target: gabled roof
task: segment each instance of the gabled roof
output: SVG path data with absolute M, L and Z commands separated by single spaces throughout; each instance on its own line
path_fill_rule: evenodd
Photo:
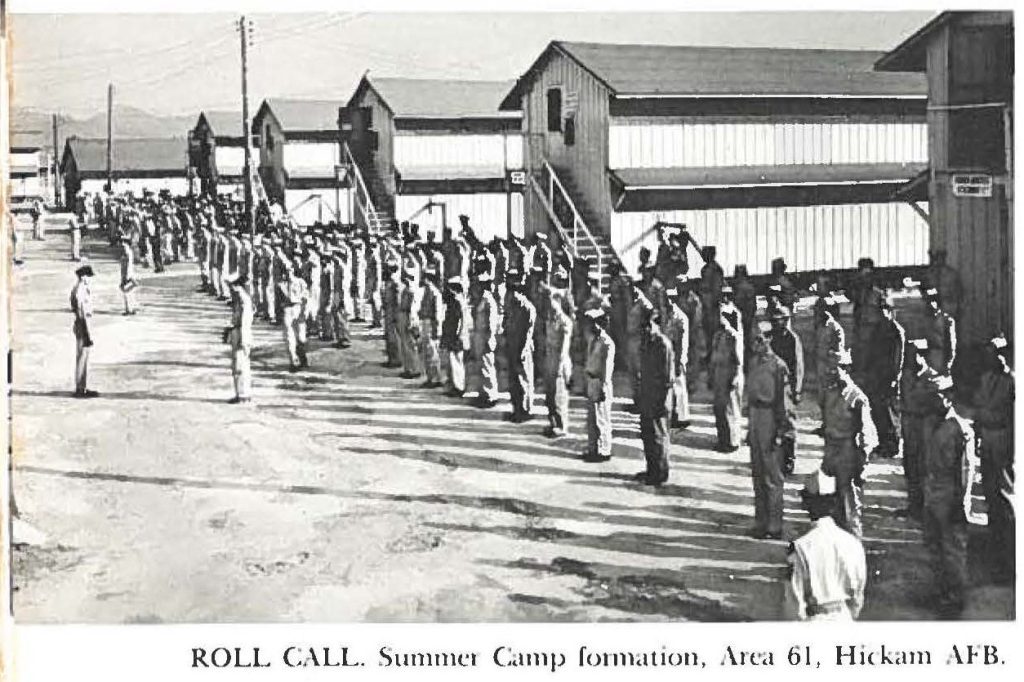
M 999 17 L 1004 23 L 1012 25 L 1013 21 L 1012 12 L 991 12 L 945 11 L 936 16 L 892 50 L 880 57 L 875 64 L 875 69 L 879 71 L 892 72 L 924 72 L 926 68 L 926 48 L 928 40 L 939 29 L 954 21 L 972 14 L 986 14 Z
M 206 124 L 215 136 L 228 137 L 242 137 L 242 118 L 240 112 L 222 111 L 203 111 L 200 114 L 195 127 L 198 128 L 205 119 Z
M 499 106 L 504 96 L 513 85 L 513 81 L 488 81 L 432 79 L 386 78 L 363 76 L 350 101 L 351 105 L 362 95 L 366 88 L 372 88 L 396 118 L 425 118 L 448 119 L 485 118 L 510 118 L 510 113 L 499 111 Z
M 560 54 L 577 63 L 617 97 L 814 97 L 925 98 L 926 79 L 915 74 L 890 74 L 873 71 L 874 63 L 883 53 L 875 51 L 773 48 L 705 47 L 690 46 L 605 44 L 552 41 L 502 102 L 502 109 L 519 109 L 523 86 L 527 85 L 554 54 Z
M 184 174 L 187 163 L 187 140 L 180 138 L 142 138 L 138 139 L 117 139 L 113 140 L 112 170 L 116 172 L 165 171 Z M 80 173 L 93 172 L 104 172 L 106 168 L 106 139 L 70 137 L 66 142 L 62 166 L 69 154 L 73 155 L 77 169 Z
M 272 113 L 285 132 L 292 131 L 314 131 L 321 132 L 338 130 L 339 109 L 345 105 L 345 101 L 335 100 L 313 100 L 278 98 L 268 98 L 263 101 L 254 119 L 259 119 L 268 111 Z

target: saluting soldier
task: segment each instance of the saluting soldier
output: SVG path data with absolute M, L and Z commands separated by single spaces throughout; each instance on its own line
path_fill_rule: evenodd
M 397 332 L 401 347 L 402 363 L 404 370 L 400 376 L 409 379 L 418 378 L 422 373 L 420 362 L 420 310 L 422 299 L 422 289 L 418 282 L 417 269 L 408 266 L 403 270 L 401 291 L 399 301 L 399 310 L 397 318 Z
M 493 291 L 493 282 L 490 274 L 484 273 L 477 278 L 476 285 L 478 293 L 474 311 L 474 323 L 472 341 L 478 381 L 479 391 L 474 404 L 481 408 L 490 408 L 497 404 L 497 379 L 495 363 L 495 353 L 497 346 L 497 333 L 500 319 Z
M 422 386 L 427 389 L 441 386 L 443 382 L 441 372 L 439 351 L 438 347 L 444 315 L 444 306 L 437 282 L 439 273 L 436 263 L 432 262 L 423 270 L 422 283 L 422 295 L 419 315 L 421 328 L 420 344 L 421 356 L 426 379 Z
M 568 271 L 559 264 L 553 274 L 553 285 L 542 289 L 548 297 L 544 309 L 546 318 L 544 342 L 546 346 L 544 375 L 545 403 L 548 410 L 549 424 L 544 435 L 555 438 L 563 436 L 568 432 L 569 416 L 569 384 L 572 374 L 572 364 L 570 349 L 574 325 L 572 302 L 569 297 L 568 287 Z
M 702 304 L 696 290 L 699 283 L 695 280 L 691 281 L 685 273 L 676 277 L 676 289 L 680 293 L 679 306 L 688 318 L 689 340 L 687 371 L 687 389 L 690 394 L 694 393 L 701 370 L 705 365 L 708 355 L 708 349 L 711 339 L 705 336 L 704 312 Z
M 583 456 L 584 461 L 595 462 L 603 462 L 611 458 L 613 430 L 612 425 L 613 379 L 615 348 L 615 343 L 607 331 L 607 314 L 602 308 L 591 308 L 584 313 L 585 337 L 588 343 L 585 375 L 586 379 L 585 394 L 587 401 L 587 423 L 588 446 Z
M 717 442 L 716 449 L 721 452 L 733 452 L 739 448 L 739 420 L 740 410 L 739 399 L 742 383 L 742 367 L 743 357 L 741 333 L 738 329 L 738 314 L 722 310 L 719 314 L 717 329 L 712 337 L 708 375 L 708 387 L 713 392 L 712 402 L 717 434 Z
M 124 236 L 119 239 L 120 287 L 124 301 L 124 315 L 136 315 L 137 309 L 134 292 L 137 287 L 137 283 L 134 264 L 134 257 L 130 242 L 130 237 Z
M 929 365 L 941 375 L 950 375 L 956 354 L 956 328 L 954 320 L 943 310 L 942 303 L 938 290 L 934 288 L 927 288 L 924 293 L 924 299 L 929 310 L 930 316 L 927 323 L 925 335 L 929 345 L 928 360 Z
M 333 310 L 336 297 L 335 285 L 337 280 L 335 275 L 337 266 L 336 249 L 333 245 L 324 245 L 320 271 L 320 295 L 318 315 L 319 333 L 320 339 L 324 341 L 335 341 L 335 328 Z
M 705 338 L 712 340 L 719 322 L 719 309 L 724 281 L 724 273 L 720 265 L 716 260 L 717 250 L 715 246 L 705 246 L 700 253 L 705 263 L 700 272 L 700 295 L 704 316 Z M 713 352 L 710 347 L 707 352 Z
M 668 450 L 669 442 L 669 418 L 671 413 L 673 395 L 672 390 L 675 379 L 672 344 L 659 329 L 660 312 L 655 308 L 644 310 L 642 321 L 642 358 L 640 384 L 640 433 L 647 465 L 645 471 L 639 472 L 634 478 L 644 484 L 658 486 L 666 482 L 669 474 Z
M 848 372 L 852 361 L 848 351 L 842 351 L 832 357 L 826 379 L 824 402 L 824 454 L 822 462 L 822 470 L 835 477 L 839 499 L 835 516 L 838 524 L 858 538 L 862 537 L 862 521 L 863 471 L 868 455 L 877 447 L 878 437 L 871 415 L 868 399 L 853 381 Z
M 755 503 L 755 523 L 752 536 L 761 539 L 782 539 L 784 474 L 792 469 L 787 461 L 788 453 L 792 451 L 795 440 L 795 429 L 790 401 L 790 381 L 788 365 L 773 350 L 767 336 L 772 330 L 770 323 L 762 323 L 765 327 L 756 331 L 751 341 L 751 352 L 749 372 L 746 379 L 749 421 L 748 436 Z
M 687 369 L 689 361 L 689 340 L 690 334 L 689 319 L 678 304 L 684 299 L 677 289 L 668 289 L 666 293 L 668 301 L 668 317 L 663 325 L 665 334 L 672 344 L 675 375 L 673 381 L 673 403 L 670 424 L 672 428 L 688 428 L 691 422 L 688 385 L 687 384 Z
M 813 528 L 790 544 L 787 559 L 790 571 L 786 594 L 787 614 L 790 620 L 833 621 L 851 621 L 857 618 L 863 606 L 867 572 L 865 552 L 860 541 L 836 525 L 833 516 L 838 499 L 835 479 L 819 470 L 808 476 L 801 494 L 801 506 L 810 516 Z
M 384 290 L 384 281 L 389 277 L 385 272 L 385 263 L 383 245 L 378 242 L 377 238 L 371 235 L 369 239 L 366 254 L 366 277 L 365 282 L 366 298 L 369 302 L 371 313 L 371 328 L 381 327 L 386 317 L 383 304 Z M 358 295 L 358 291 L 354 291 L 354 295 Z
M 349 266 L 351 285 L 346 297 L 350 297 L 352 304 L 352 319 L 356 322 L 365 322 L 364 313 L 366 304 L 369 260 L 369 249 L 366 242 L 362 236 L 357 236 L 349 240 L 350 257 Z
M 445 377 L 446 395 L 450 397 L 462 397 L 465 390 L 465 374 L 464 353 L 470 348 L 469 327 L 472 318 L 466 298 L 463 292 L 464 282 L 460 276 L 456 275 L 447 280 L 444 295 L 445 310 L 441 336 L 442 365 Z
M 643 281 L 642 276 L 638 275 L 633 277 L 631 292 L 631 304 L 628 312 L 626 328 L 626 349 L 625 353 L 628 376 L 630 381 L 632 402 L 631 411 L 639 413 L 640 397 L 640 381 L 642 332 L 647 310 L 654 310 L 651 303 L 645 296 L 641 288 Z
M 631 288 L 630 279 L 618 262 L 614 261 L 608 265 L 609 279 L 609 295 L 610 303 L 609 328 L 610 333 L 618 348 L 625 348 L 624 338 L 629 308 L 632 302 L 630 292 Z
M 751 281 L 745 264 L 737 264 L 734 269 L 733 287 L 735 304 L 741 315 L 742 325 L 745 338 L 751 338 L 757 310 L 757 297 L 755 289 Z
M 506 418 L 515 423 L 532 420 L 532 406 L 534 391 L 534 372 L 533 361 L 534 327 L 536 320 L 536 309 L 524 293 L 525 283 L 521 276 L 510 273 L 509 287 L 510 291 L 508 307 L 506 311 L 505 334 L 510 396 L 513 410 Z

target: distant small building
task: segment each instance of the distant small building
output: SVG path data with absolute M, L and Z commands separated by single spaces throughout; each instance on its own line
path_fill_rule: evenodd
M 367 76 L 360 81 L 345 110 L 342 122 L 347 142 L 376 211 L 387 219 L 415 221 L 426 231 L 441 232 L 442 218 L 450 225 L 458 225 L 457 215 L 466 213 L 481 239 L 523 233 L 523 183 L 514 176 L 522 169 L 523 142 L 519 112 L 499 112 L 498 107 L 511 82 L 383 78 Z M 358 180 L 353 184 L 357 215 L 364 202 Z
M 236 112 L 205 111 L 201 112 L 194 128 L 189 131 L 189 162 L 199 183 L 201 192 L 208 195 L 241 192 L 244 172 L 244 149 L 241 114 Z M 259 151 L 253 145 L 252 162 L 254 167 L 259 163 Z
M 52 164 L 50 154 L 46 145 L 46 134 L 40 131 L 12 131 L 10 135 L 10 198 L 16 202 L 38 198 L 48 201 L 53 201 Z
M 1013 122 L 1014 25 L 1012 12 L 943 12 L 875 63 L 878 71 L 926 73 L 928 85 L 929 168 L 915 184 L 927 185 L 930 210 L 930 240 L 933 248 L 947 250 L 949 264 L 959 270 L 966 294 L 958 336 L 967 341 L 983 341 L 1001 332 L 1013 338 Z
M 337 218 L 341 223 L 349 223 L 347 182 L 342 168 L 339 123 L 339 112 L 345 103 L 341 101 L 271 98 L 263 101 L 253 120 L 253 134 L 259 138 L 259 175 L 270 199 L 279 203 L 300 223 L 326 222 Z
M 189 193 L 187 146 L 187 140 L 182 138 L 140 138 L 136 139 L 114 139 L 112 147 L 112 175 L 114 193 L 129 192 L 139 196 L 146 190 L 158 191 L 164 189 L 180 195 Z M 107 180 L 106 139 L 69 137 L 66 141 L 61 159 L 60 168 L 65 195 L 69 200 L 80 190 L 90 193 L 103 191 Z

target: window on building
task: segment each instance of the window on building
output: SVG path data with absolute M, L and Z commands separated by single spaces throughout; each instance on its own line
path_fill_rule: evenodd
M 547 128 L 549 132 L 562 132 L 562 93 L 561 88 L 550 88 L 547 92 Z

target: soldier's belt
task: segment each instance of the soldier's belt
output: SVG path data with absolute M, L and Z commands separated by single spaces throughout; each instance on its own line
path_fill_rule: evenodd
M 838 613 L 847 609 L 846 603 L 842 601 L 835 601 L 822 604 L 808 604 L 807 609 L 807 613 L 809 617 L 821 615 Z

